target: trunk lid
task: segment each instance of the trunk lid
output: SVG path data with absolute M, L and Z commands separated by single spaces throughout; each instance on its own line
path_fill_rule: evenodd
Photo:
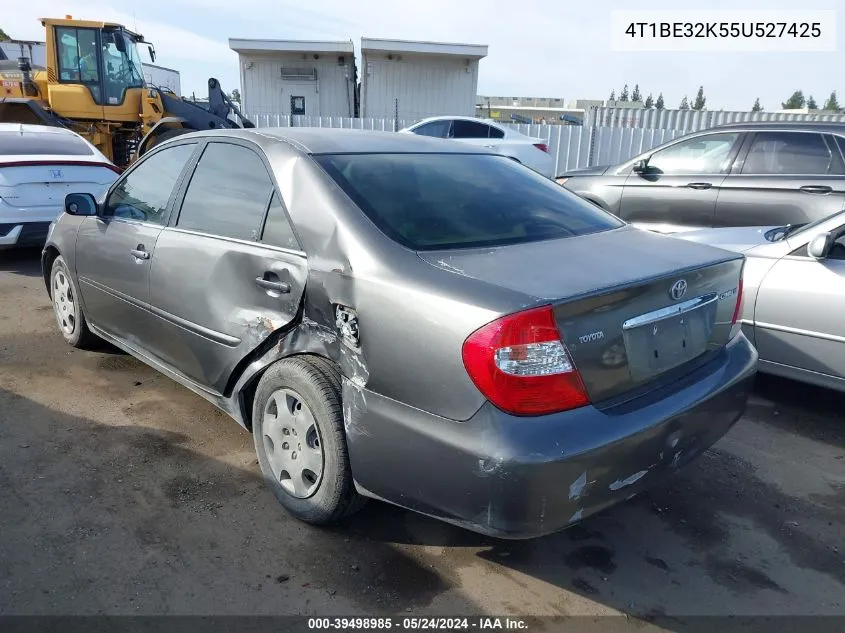
M 462 251 L 421 252 L 418 256 L 436 267 L 530 295 L 538 302 L 551 302 L 564 341 L 594 403 L 620 396 L 701 359 L 708 351 L 718 349 L 729 340 L 739 278 L 744 258 L 739 254 L 626 226 L 621 229 L 559 240 Z
M 0 202 L 17 210 L 24 209 L 63 208 L 65 194 L 70 193 L 89 193 L 99 197 L 119 175 L 106 165 L 95 163 L 70 163 L 39 161 L 36 163 L 6 164 L 0 163 Z

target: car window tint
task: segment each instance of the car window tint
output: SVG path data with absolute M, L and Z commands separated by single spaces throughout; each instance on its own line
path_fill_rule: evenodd
M 755 135 L 742 169 L 742 174 L 809 174 L 820 175 L 830 173 L 832 158 L 831 152 L 822 136 L 816 133 L 764 132 L 759 132 Z
M 415 250 L 430 250 L 528 242 L 573 236 L 612 229 L 624 225 L 617 218 L 527 168 L 501 156 L 470 154 L 357 154 L 353 155 L 326 155 L 314 157 L 359 207 L 383 232 L 396 241 Z
M 727 163 L 732 148 L 738 138 L 739 133 L 722 133 L 697 137 L 683 141 L 652 154 L 648 162 L 648 172 L 652 174 L 715 174 L 723 172 L 728 167 Z
M 458 119 L 454 121 L 452 128 L 452 137 L 460 139 L 463 138 L 489 138 L 491 128 L 487 125 L 479 122 Z
M 274 192 L 271 201 L 266 220 L 262 236 L 262 241 L 272 245 L 286 248 L 299 250 L 300 246 L 294 234 L 286 214 L 278 193 Z
M 179 228 L 201 231 L 209 234 L 254 241 L 259 238 L 263 219 L 273 185 L 264 163 L 255 151 L 239 145 L 213 142 L 206 147 L 192 176 L 183 200 L 177 224 Z
M 420 135 L 441 138 L 447 138 L 449 135 L 451 124 L 451 120 L 440 120 L 438 121 L 434 121 L 421 125 L 413 130 L 413 133 Z
M 0 132 L 0 155 L 54 155 L 77 156 L 93 156 L 94 152 L 89 144 L 80 138 L 70 133 L 40 133 Z
M 488 126 L 489 128 L 489 137 L 499 139 L 504 138 L 505 134 L 504 131 L 499 129 L 492 126 Z
M 167 220 L 167 206 L 173 189 L 185 165 L 196 147 L 195 142 L 167 148 L 150 155 L 124 176 L 109 194 L 103 215 L 143 221 L 164 225 Z

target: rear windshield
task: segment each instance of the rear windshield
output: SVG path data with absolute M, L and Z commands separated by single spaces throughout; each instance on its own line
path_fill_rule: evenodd
M 94 154 L 89 145 L 79 138 L 70 134 L 52 133 L 40 133 L 0 132 L 0 155 L 56 155 L 79 156 L 89 156 Z
M 554 182 L 507 158 L 499 156 L 462 154 L 336 154 L 315 156 L 316 160 L 374 223 L 392 239 L 414 250 L 432 250 L 475 247 L 530 242 L 594 233 L 620 227 L 623 223 L 610 214 L 572 194 Z

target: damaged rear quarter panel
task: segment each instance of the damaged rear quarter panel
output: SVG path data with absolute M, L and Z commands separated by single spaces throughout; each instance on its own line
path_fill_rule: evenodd
M 293 354 L 312 353 L 327 357 L 337 363 L 350 384 L 452 420 L 468 420 L 485 401 L 466 374 L 461 357 L 462 343 L 471 332 L 507 311 L 518 309 L 533 300 L 520 293 L 481 284 L 462 275 L 425 264 L 416 254 L 385 237 L 311 158 L 282 143 L 273 143 L 266 147 L 281 193 L 307 257 L 308 268 L 301 322 L 249 367 L 240 381 L 241 386 L 275 359 Z M 337 323 L 337 307 L 355 312 L 360 342 L 358 347 L 343 342 Z

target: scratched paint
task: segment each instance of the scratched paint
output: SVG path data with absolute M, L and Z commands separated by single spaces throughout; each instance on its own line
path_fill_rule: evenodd
M 637 472 L 624 479 L 617 480 L 610 484 L 609 489 L 613 491 L 619 490 L 635 483 L 647 474 L 648 470 L 642 470 Z

